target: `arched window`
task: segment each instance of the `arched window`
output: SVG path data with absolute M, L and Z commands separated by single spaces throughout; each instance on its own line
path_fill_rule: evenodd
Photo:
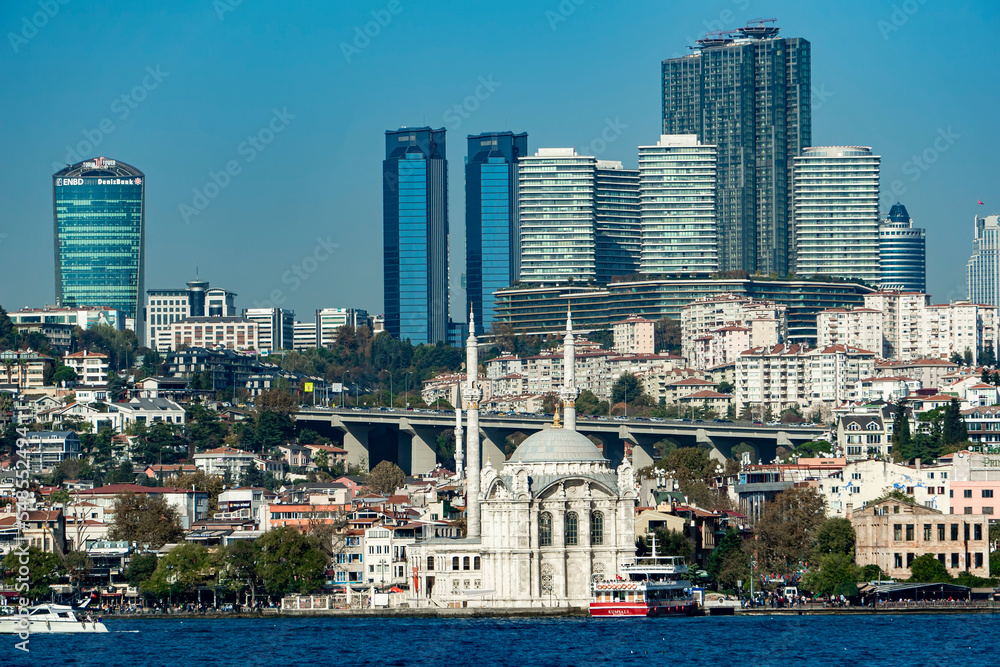
M 547 512 L 542 512 L 539 517 L 539 542 L 540 546 L 545 547 L 552 546 L 552 515 Z
M 480 570 L 481 568 L 481 560 L 480 556 L 475 556 L 474 559 L 474 569 L 476 570 Z
M 470 558 L 471 557 L 467 556 L 463 558 L 463 570 L 470 570 Z
M 591 516 L 591 545 L 603 545 L 604 541 L 604 517 L 603 513 L 599 511 L 594 511 Z
M 565 544 L 568 546 L 576 545 L 579 543 L 578 516 L 576 513 L 571 511 L 566 513 L 565 520 Z
M 428 556 L 427 559 L 427 570 L 434 570 L 434 557 L 432 556 Z
M 452 567 L 453 571 L 457 571 L 460 569 L 459 562 L 459 558 L 460 557 L 456 556 L 452 558 Z

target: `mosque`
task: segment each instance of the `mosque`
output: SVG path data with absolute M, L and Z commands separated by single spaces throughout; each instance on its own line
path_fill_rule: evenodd
M 467 376 L 462 401 L 467 419 L 463 453 L 461 411 L 457 411 L 456 440 L 456 465 L 467 478 L 467 537 L 456 539 L 440 538 L 414 544 L 408 551 L 418 606 L 482 606 L 499 607 L 588 606 L 592 598 L 590 584 L 596 575 L 613 575 L 635 555 L 634 510 L 637 495 L 633 469 L 627 459 L 615 471 L 590 439 L 576 431 L 575 399 L 577 394 L 574 373 L 565 373 L 560 395 L 564 409 L 564 424 L 557 411 L 553 425 L 528 437 L 498 469 L 489 460 L 482 466 L 478 423 L 481 389 L 478 379 L 478 343 L 470 313 L 470 333 L 466 347 Z M 574 368 L 575 350 L 571 319 L 568 313 L 564 349 L 564 368 Z

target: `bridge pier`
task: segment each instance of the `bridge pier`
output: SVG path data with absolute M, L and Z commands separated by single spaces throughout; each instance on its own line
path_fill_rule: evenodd
M 398 458 L 401 467 L 407 474 L 414 475 L 432 470 L 436 464 L 436 446 L 437 433 L 441 431 L 432 427 L 415 427 L 404 417 L 399 423 Z
M 505 430 L 494 428 L 485 428 L 481 427 L 482 438 L 480 439 L 483 465 L 485 466 L 487 461 L 499 472 L 506 459 L 505 450 L 506 434 Z
M 703 428 L 698 428 L 696 432 L 696 440 L 699 445 L 707 445 L 709 448 L 709 458 L 720 462 L 725 463 L 727 458 L 726 454 L 722 452 L 716 444 L 708 435 L 707 431 Z
M 655 451 L 654 446 L 655 442 L 651 441 L 647 438 L 640 440 L 636 439 L 632 448 L 632 465 L 635 470 L 639 470 L 654 465 L 655 461 Z
M 371 458 L 369 454 L 369 434 L 374 425 L 355 422 L 341 421 L 340 425 L 344 432 L 343 443 L 347 453 L 348 464 L 354 466 L 361 466 L 369 470 L 371 469 Z

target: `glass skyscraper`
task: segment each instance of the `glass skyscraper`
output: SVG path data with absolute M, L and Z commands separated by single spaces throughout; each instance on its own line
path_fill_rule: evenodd
M 446 130 L 423 127 L 386 132 L 386 157 L 383 163 L 384 304 L 386 330 L 396 338 L 410 340 L 413 344 L 446 342 L 448 334 L 448 249 Z
M 144 174 L 132 166 L 113 159 L 99 157 L 68 166 L 53 175 L 55 272 L 56 300 L 59 306 L 107 306 L 120 310 L 135 322 L 136 335 L 142 340 L 141 300 L 143 296 L 144 270 Z
M 898 202 L 891 207 L 888 215 L 879 228 L 881 289 L 908 292 L 926 292 L 926 261 L 925 230 L 914 226 L 905 206 Z
M 597 283 L 608 284 L 615 276 L 629 276 L 639 272 L 641 240 L 640 217 L 639 170 L 624 169 L 621 162 L 597 160 L 595 174 L 595 247 Z
M 778 29 L 761 22 L 727 34 L 698 40 L 698 50 L 687 56 L 665 60 L 662 64 L 663 94 L 663 134 L 695 134 L 702 143 L 718 146 L 718 246 L 720 271 L 737 270 L 785 275 L 793 263 L 795 250 L 791 222 L 792 161 L 811 141 L 811 69 L 809 41 L 799 38 L 778 38 Z
M 974 223 L 974 249 L 967 265 L 967 283 L 969 300 L 974 303 L 992 305 L 1000 308 L 1000 216 L 991 215 L 984 217 L 976 216 Z
M 497 132 L 468 136 L 468 154 L 465 169 L 466 183 L 466 291 L 473 310 L 478 333 L 490 330 L 493 322 L 494 291 L 507 287 L 517 280 L 520 269 L 520 232 L 517 215 L 518 177 L 518 158 L 527 155 L 527 133 Z
M 716 207 L 716 178 L 717 150 L 715 146 L 699 144 L 696 134 L 663 136 L 655 146 L 639 146 L 639 162 L 642 242 L 641 265 L 642 273 L 660 275 L 715 272 L 719 270 Z
M 823 275 L 862 281 L 874 286 L 880 282 L 879 226 L 878 213 L 880 157 L 872 154 L 870 147 L 856 146 L 809 147 L 794 162 L 794 222 L 797 252 L 796 273 L 801 276 Z

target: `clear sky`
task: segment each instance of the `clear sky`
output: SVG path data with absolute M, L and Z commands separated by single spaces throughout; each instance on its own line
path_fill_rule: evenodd
M 69 0 L 3 0 L 0 4 L 0 79 L 4 102 L 0 109 L 0 304 L 9 309 L 54 302 L 51 175 L 61 165 L 102 154 L 132 164 L 146 173 L 146 288 L 180 286 L 195 274 L 237 293 L 238 308 L 276 301 L 309 322 L 318 307 L 349 306 L 382 311 L 381 176 L 385 129 L 425 125 L 448 128 L 453 318 L 465 320 L 459 281 L 464 270 L 464 168 L 466 134 L 508 129 L 529 132 L 529 148 L 565 146 L 636 167 L 638 145 L 654 143 L 661 130 L 660 61 L 683 53 L 705 30 L 735 28 L 751 18 L 775 17 L 785 36 L 801 36 L 813 43 L 813 145 L 870 145 L 882 158 L 882 213 L 898 198 L 928 235 L 928 289 L 937 303 L 963 297 L 974 215 L 1000 212 L 996 161 L 1000 125 L 997 121 L 1000 64 L 994 40 L 1000 29 L 997 3 L 930 0 L 795 2 L 732 0 L 701 2 L 571 0 L 480 2 L 185 0 L 158 3 Z

